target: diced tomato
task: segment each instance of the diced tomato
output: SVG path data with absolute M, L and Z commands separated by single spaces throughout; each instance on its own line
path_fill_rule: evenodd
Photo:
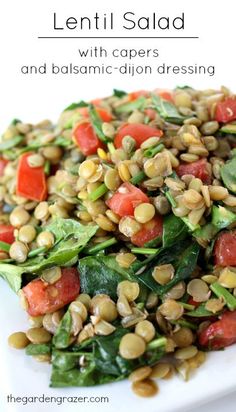
M 0 159 L 0 176 L 3 176 L 3 173 L 6 166 L 8 162 L 8 160 L 1 158 Z
M 9 225 L 0 224 L 0 241 L 5 242 L 9 244 L 12 244 L 14 241 L 15 240 L 14 233 L 15 228 L 13 226 Z
M 219 320 L 212 323 L 205 329 L 200 333 L 199 337 L 199 341 L 200 345 L 210 348 L 215 350 L 223 348 L 232 344 L 236 342 L 236 311 L 230 312 L 231 311 L 226 311 Z
M 159 129 L 143 124 L 139 123 L 127 124 L 127 123 L 122 126 L 119 129 L 116 135 L 114 142 L 116 148 L 120 148 L 122 145 L 122 141 L 124 137 L 124 136 L 128 135 L 134 138 L 136 142 L 138 147 L 146 140 L 150 137 L 155 136 L 160 137 L 163 135 L 163 131 Z
M 132 92 L 128 94 L 129 100 L 130 101 L 132 101 L 138 99 L 138 98 L 143 96 L 146 97 L 150 94 L 146 91 L 144 90 L 140 90 L 138 91 Z
M 220 266 L 236 266 L 236 230 L 228 232 L 225 232 L 220 234 L 217 239 L 214 246 L 214 261 L 215 265 Z
M 201 303 L 202 302 L 197 302 L 191 297 L 189 297 L 188 302 L 189 305 L 194 305 L 192 306 L 198 307 Z
M 171 92 L 167 90 L 163 89 L 156 89 L 155 91 L 159 97 L 160 96 L 163 99 L 168 101 L 172 103 L 173 103 L 173 97 Z
M 112 114 L 107 110 L 103 108 L 95 106 L 97 112 L 103 122 L 110 122 L 113 118 Z M 78 109 L 78 111 L 81 115 L 87 119 L 88 117 L 89 119 L 89 112 L 88 107 L 82 107 Z
M 186 174 L 189 174 L 194 176 L 202 180 L 204 182 L 202 183 L 210 184 L 211 182 L 211 177 L 208 170 L 207 166 L 207 162 L 206 159 L 201 159 L 191 163 L 181 164 L 176 168 L 176 172 L 180 177 Z
M 234 97 L 229 97 L 224 100 L 225 101 L 219 102 L 217 103 L 216 108 L 215 115 L 215 119 L 219 122 L 226 123 L 231 121 L 236 120 L 236 98 Z
M 134 216 L 134 209 L 138 204 L 143 203 L 150 203 L 149 198 L 139 189 L 130 183 L 127 182 L 122 184 L 114 195 L 109 199 L 108 199 L 106 203 L 110 209 L 121 217 L 126 216 Z
M 79 273 L 76 268 L 63 268 L 61 277 L 58 281 L 53 284 L 48 284 L 44 282 L 40 279 L 36 279 L 30 282 L 22 289 L 26 298 L 28 304 L 28 308 L 27 310 L 30 316 L 39 316 L 43 315 L 47 313 L 51 313 L 61 308 L 69 303 L 74 300 L 78 296 L 80 289 Z
M 157 112 L 153 109 L 149 108 L 148 108 L 144 110 L 145 115 L 151 120 L 155 120 Z
M 95 133 L 91 123 L 87 122 L 83 122 L 83 123 L 78 124 L 75 129 L 73 135 L 76 143 L 79 147 L 82 153 L 86 156 L 94 154 L 96 154 L 98 148 L 102 148 L 103 146 L 102 142 L 99 139 Z
M 141 247 L 145 246 L 146 243 L 154 239 L 159 237 L 161 238 L 162 237 L 163 227 L 163 221 L 162 217 L 160 215 L 156 216 L 150 221 L 144 224 L 141 230 L 131 237 L 131 242 L 135 245 Z
M 47 196 L 47 188 L 46 177 L 43 166 L 33 168 L 29 166 L 27 159 L 32 153 L 29 152 L 24 154 L 20 157 L 17 172 L 17 178 L 16 191 L 17 195 L 22 196 L 28 199 L 37 201 L 41 201 L 46 200 Z

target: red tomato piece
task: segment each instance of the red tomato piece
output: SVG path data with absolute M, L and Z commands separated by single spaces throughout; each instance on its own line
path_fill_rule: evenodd
M 83 123 L 78 124 L 75 129 L 73 135 L 76 143 L 79 147 L 82 153 L 86 156 L 90 155 L 95 154 L 97 153 L 97 149 L 103 147 L 103 145 L 101 141 L 100 141 L 95 133 L 91 123 L 87 122 L 83 122 Z
M 40 279 L 36 279 L 30 282 L 22 289 L 29 305 L 27 310 L 30 316 L 39 316 L 43 315 L 47 313 L 51 313 L 61 308 L 66 305 L 72 301 L 78 296 L 80 289 L 80 285 L 79 276 L 78 272 L 76 268 L 63 268 L 61 277 L 58 281 L 53 284 L 48 284 L 44 282 Z
M 139 204 L 144 202 L 146 203 L 150 203 L 149 198 L 139 189 L 130 183 L 128 182 L 122 184 L 114 195 L 109 199 L 108 199 L 106 203 L 110 209 L 121 217 L 126 216 L 134 216 L 134 208 Z
M 116 148 L 120 148 L 122 145 L 122 141 L 124 137 L 124 136 L 128 135 L 134 138 L 136 142 L 138 147 L 146 140 L 150 137 L 155 136 L 160 137 L 163 135 L 163 131 L 147 125 L 139 123 L 127 124 L 127 123 L 122 126 L 119 129 L 116 135 L 114 142 Z
M 202 302 L 197 302 L 191 297 L 189 297 L 188 302 L 188 304 L 192 305 L 196 307 L 198 307 L 201 303 Z
M 161 97 L 161 98 L 170 102 L 173 103 L 173 97 L 171 92 L 167 90 L 163 89 L 156 89 L 156 91 L 157 95 Z
M 141 230 L 131 237 L 131 242 L 135 245 L 141 247 L 142 247 L 148 242 L 158 237 L 162 238 L 163 228 L 163 221 L 162 216 L 158 215 L 148 222 L 144 224 Z
M 214 250 L 214 261 L 215 265 L 220 266 L 236 266 L 236 230 L 234 230 L 234 231 L 221 233 L 218 237 L 215 243 Z
M 2 241 L 6 243 L 11 244 L 15 241 L 14 232 L 15 228 L 13 226 L 9 225 L 0 224 L 0 241 Z
M 146 116 L 151 120 L 155 120 L 157 112 L 153 109 L 149 108 L 144 110 Z
M 129 101 L 133 101 L 139 98 L 140 97 L 145 96 L 143 97 L 147 97 L 150 94 L 146 91 L 144 90 L 140 90 L 138 91 L 132 92 L 128 94 L 129 100 Z
M 202 180 L 204 182 L 202 183 L 210 184 L 211 182 L 211 177 L 208 170 L 207 166 L 207 162 L 206 159 L 201 159 L 191 163 L 181 164 L 176 168 L 176 172 L 180 177 L 186 174 L 190 174 Z
M 200 345 L 208 347 L 215 350 L 223 348 L 232 344 L 236 342 L 236 311 L 230 312 L 231 311 L 226 311 L 219 320 L 212 323 L 205 329 L 200 333 L 199 337 L 199 341 Z
M 27 159 L 32 153 L 28 152 L 28 153 L 22 155 L 19 160 L 17 172 L 17 178 L 16 191 L 17 195 L 22 196 L 28 199 L 37 201 L 41 201 L 46 200 L 47 196 L 47 188 L 46 177 L 43 166 L 33 168 L 29 166 Z
M 1 158 L 0 161 L 0 176 L 3 176 L 3 173 L 6 166 L 8 162 L 8 160 Z
M 216 108 L 215 115 L 215 119 L 219 122 L 226 123 L 231 121 L 236 120 L 236 98 L 230 97 L 229 97 L 224 100 L 224 101 L 217 103 Z
M 98 114 L 103 122 L 110 122 L 113 118 L 112 114 L 107 110 L 103 108 L 97 107 L 95 107 L 96 110 Z M 79 108 L 79 110 L 78 110 L 81 115 L 86 118 L 89 118 L 89 112 L 88 107 L 81 107 L 83 108 Z

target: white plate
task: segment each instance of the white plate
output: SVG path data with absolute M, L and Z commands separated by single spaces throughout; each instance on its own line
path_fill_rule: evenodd
M 75 411 L 95 412 L 105 411 L 114 412 L 143 411 L 145 407 L 150 412 L 183 412 L 236 390 L 236 344 L 225 351 L 209 354 L 207 362 L 201 367 L 197 371 L 187 384 L 177 377 L 167 381 L 159 382 L 160 391 L 158 395 L 149 399 L 138 398 L 132 393 L 129 382 L 125 381 L 108 385 L 86 388 L 63 388 L 59 389 L 49 388 L 50 366 L 45 364 L 40 364 L 24 354 L 24 351 L 19 351 L 9 348 L 7 344 L 7 336 L 15 331 L 25 330 L 28 324 L 26 315 L 19 305 L 18 298 L 1 279 L 0 281 L 1 294 L 0 311 L 1 339 L 0 350 L 1 363 L 0 370 L 1 393 L 0 406 L 0 412 L 14 412 L 33 411 L 37 412 L 57 410 L 57 403 L 43 403 L 39 401 L 24 406 L 20 403 L 7 403 L 7 395 L 11 394 L 15 397 L 24 397 L 43 396 L 56 397 L 59 404 L 61 397 L 109 397 L 109 403 L 95 403 L 89 402 L 73 404 L 71 398 L 59 407 L 60 412 Z

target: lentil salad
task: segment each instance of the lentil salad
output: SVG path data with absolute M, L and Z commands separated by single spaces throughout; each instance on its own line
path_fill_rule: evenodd
M 25 349 L 27 355 L 52 364 L 51 387 L 96 385 L 120 380 L 129 377 L 134 392 L 141 396 L 153 396 L 158 389 L 155 379 L 168 379 L 175 371 L 186 380 L 205 360 L 206 351 L 221 349 L 236 342 L 236 177 L 235 137 L 236 129 L 236 97 L 227 89 L 198 91 L 188 87 L 179 87 L 172 91 L 156 90 L 151 93 L 144 91 L 131 93 L 115 90 L 111 97 L 72 104 L 63 111 L 56 126 L 48 121 L 33 125 L 14 120 L 3 135 L 0 144 L 0 187 L 1 209 L 0 236 L 0 274 L 18 295 L 23 308 L 28 312 L 30 327 L 26 332 L 15 332 L 9 338 L 9 345 L 17 349 Z

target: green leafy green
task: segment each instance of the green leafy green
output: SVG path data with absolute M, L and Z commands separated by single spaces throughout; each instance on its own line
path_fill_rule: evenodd
M 85 293 L 93 295 L 96 294 L 108 294 L 113 299 L 117 299 L 116 292 L 117 286 L 119 282 L 125 279 L 134 280 L 132 276 L 132 270 L 124 269 L 119 266 L 114 256 L 89 256 L 81 259 L 79 261 L 78 269 L 80 273 L 81 291 Z
M 217 206 L 213 205 L 212 210 L 212 224 L 219 230 L 227 227 L 236 221 L 236 214 L 234 213 L 222 206 Z
M 163 247 L 167 247 L 186 238 L 188 235 L 188 230 L 184 222 L 178 217 L 173 214 L 170 214 L 164 218 L 163 229 Z
M 236 134 L 236 124 L 228 124 L 224 125 L 224 126 L 220 128 L 220 131 L 227 134 Z
M 89 104 L 82 100 L 76 103 L 73 103 L 68 106 L 64 109 L 64 111 L 68 111 L 77 109 L 78 108 L 87 107 L 88 105 Z
M 170 123 L 179 124 L 180 126 L 187 117 L 188 116 L 184 116 L 179 113 L 175 105 L 170 102 L 163 99 L 159 96 L 154 94 L 152 96 L 152 100 L 154 107 L 154 108 L 159 114 L 161 118 Z
M 128 93 L 122 90 L 114 89 L 113 90 L 113 96 L 120 98 L 126 96 L 127 94 Z
M 224 184 L 231 192 L 236 193 L 236 157 L 233 157 L 232 159 L 227 162 L 221 167 L 220 171 L 221 177 L 224 183 Z
M 46 343 L 44 344 L 30 344 L 27 346 L 25 351 L 27 355 L 31 356 L 40 355 L 50 354 L 51 352 L 52 347 L 51 343 Z
M 16 146 L 24 140 L 24 136 L 20 135 L 17 135 L 10 139 L 6 140 L 2 140 L 0 143 L 0 152 L 2 152 L 6 150 L 8 150 Z
M 118 327 L 110 336 L 95 336 L 79 345 L 73 347 L 73 350 L 62 351 L 56 350 L 53 351 L 52 361 L 53 367 L 51 378 L 51 387 L 81 386 L 91 386 L 111 382 L 118 381 L 125 378 L 135 369 L 141 366 L 154 364 L 165 354 L 165 339 L 158 339 L 159 345 L 148 349 L 143 356 L 135 360 L 125 360 L 119 354 L 119 347 L 121 338 L 130 331 L 121 327 Z M 82 355 L 85 361 L 84 366 L 80 367 L 79 362 Z
M 130 113 L 134 111 L 135 110 L 142 110 L 144 107 L 146 102 L 146 98 L 143 96 L 142 96 L 137 99 L 123 104 L 115 108 L 116 113 L 120 114 L 123 113 Z
M 156 257 L 152 258 L 144 273 L 138 274 L 136 272 L 135 278 L 144 283 L 151 290 L 159 295 L 163 295 L 170 289 L 182 280 L 189 278 L 196 266 L 198 257 L 200 250 L 200 246 L 196 243 L 191 243 L 187 238 L 185 241 L 179 242 L 174 245 L 162 249 L 157 253 Z M 152 274 L 153 268 L 158 265 L 167 264 L 169 263 L 173 264 L 175 271 L 175 276 L 170 282 L 165 285 L 160 285 L 153 279 Z
M 223 298 L 226 303 L 226 304 L 230 311 L 231 310 L 236 310 L 236 298 L 225 288 L 221 285 L 218 283 L 216 282 L 210 285 L 210 288 L 218 298 Z
M 196 238 L 206 241 L 208 241 L 212 240 L 215 236 L 217 234 L 218 230 L 212 223 L 206 223 L 206 224 L 193 232 L 193 236 Z
M 184 314 L 187 316 L 194 317 L 198 318 L 203 317 L 215 316 L 215 314 L 214 313 L 209 311 L 205 308 L 205 304 L 201 304 L 193 310 L 186 313 Z
M 60 323 L 53 338 L 53 345 L 58 349 L 62 349 L 67 348 L 70 344 L 70 340 L 72 324 L 72 318 L 69 308 L 67 311 L 60 322 Z
M 85 226 L 71 219 L 66 219 L 58 218 L 44 228 L 52 232 L 54 235 L 56 242 L 53 248 L 45 252 L 34 257 L 28 258 L 26 262 L 16 265 L 5 263 L 0 263 L 0 276 L 4 278 L 15 292 L 18 292 L 21 286 L 22 276 L 25 273 L 35 275 L 48 267 L 56 266 L 65 266 L 69 263 L 73 262 L 75 264 L 79 253 L 97 231 L 97 226 Z

